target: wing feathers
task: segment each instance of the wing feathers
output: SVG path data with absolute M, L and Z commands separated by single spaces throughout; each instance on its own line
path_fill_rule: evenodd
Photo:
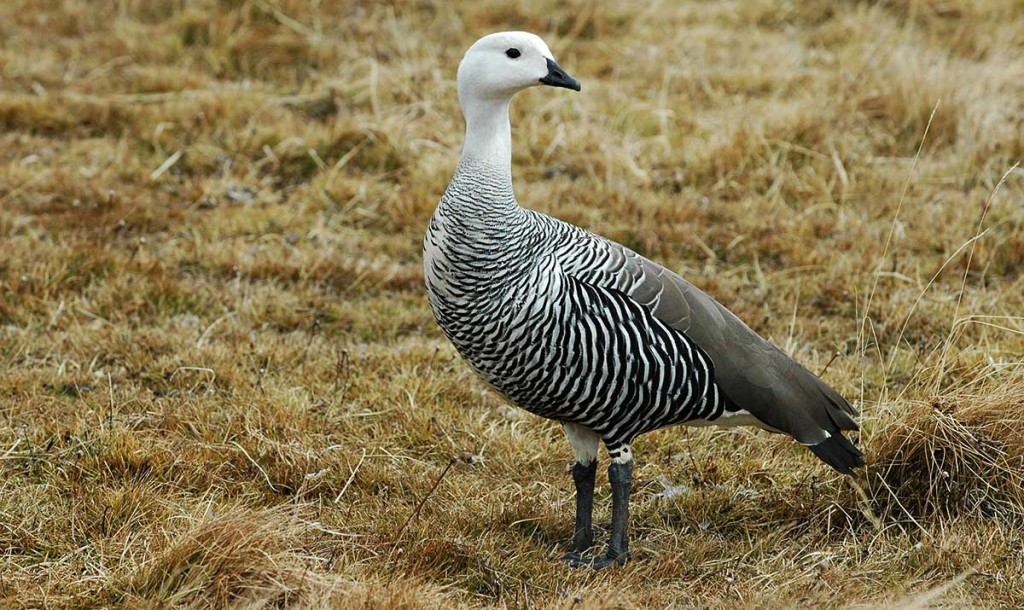
M 812 449 L 823 460 L 844 474 L 863 463 L 861 453 L 841 434 L 840 430 L 857 430 L 856 411 L 839 393 L 803 366 L 761 337 L 717 301 L 678 275 L 622 246 L 586 232 L 581 232 L 576 236 L 600 253 L 597 258 L 605 263 L 599 266 L 583 265 L 575 267 L 569 259 L 564 266 L 570 274 L 585 282 L 599 284 L 611 273 L 616 288 L 624 291 L 635 301 L 649 308 L 658 319 L 675 330 L 685 334 L 709 355 L 714 365 L 717 385 L 732 403 L 748 412 L 770 428 L 785 432 Z
M 863 454 L 847 439 L 840 434 L 836 433 L 821 443 L 809 446 L 810 450 L 823 461 L 841 473 L 853 476 L 853 468 L 864 466 Z
M 853 418 L 858 413 L 838 392 L 797 362 L 758 335 L 737 317 L 708 295 L 673 272 L 634 253 L 640 266 L 641 284 L 659 284 L 660 297 L 653 310 L 656 317 L 671 327 L 686 334 L 708 353 L 714 362 L 717 381 L 730 400 L 770 426 L 788 433 L 803 444 L 815 445 L 840 436 L 838 430 L 857 430 L 857 425 Z

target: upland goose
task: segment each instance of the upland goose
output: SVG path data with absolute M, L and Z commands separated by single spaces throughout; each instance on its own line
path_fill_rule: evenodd
M 510 103 L 516 92 L 539 84 L 581 91 L 581 85 L 557 64 L 543 39 L 522 31 L 487 35 L 471 46 L 458 67 L 457 88 L 467 130 L 459 164 L 431 219 L 424 241 L 424 272 L 429 301 L 439 326 L 472 368 L 497 391 L 527 411 L 560 422 L 575 452 L 576 526 L 568 563 L 598 567 L 624 562 L 628 556 L 628 509 L 633 467 L 632 441 L 640 434 L 671 425 L 752 425 L 790 435 L 835 469 L 846 474 L 864 464 L 862 454 L 840 431 L 857 429 L 854 409 L 838 392 L 760 336 L 711 297 L 675 273 L 621 245 L 560 220 L 520 207 L 512 189 Z M 607 553 L 590 560 L 582 554 L 593 545 L 591 516 L 599 441 L 604 443 L 612 459 L 608 471 L 612 492 L 612 530 Z

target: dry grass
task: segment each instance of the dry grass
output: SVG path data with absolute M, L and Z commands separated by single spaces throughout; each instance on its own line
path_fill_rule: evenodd
M 1024 9 L 1016 2 L 951 0 L 657 3 L 614 8 L 584 1 L 335 3 L 310 0 L 16 0 L 0 4 L 0 591 L 8 607 L 320 606 L 329 607 L 877 607 L 1019 607 L 1024 605 L 1024 174 L 1012 165 L 1024 158 Z M 855 487 L 786 439 L 750 431 L 660 431 L 639 440 L 633 526 L 635 561 L 599 574 L 554 563 L 572 530 L 571 454 L 557 426 L 509 408 L 476 381 L 436 329 L 423 296 L 420 235 L 456 161 L 462 137 L 453 79 L 460 54 L 480 34 L 514 27 L 541 33 L 584 92 L 529 91 L 513 107 L 517 194 L 522 202 L 613 237 L 683 272 L 804 362 L 824 376 L 860 405 L 868 467 Z M 423 503 L 452 457 L 456 463 Z M 601 490 L 598 521 L 609 518 Z

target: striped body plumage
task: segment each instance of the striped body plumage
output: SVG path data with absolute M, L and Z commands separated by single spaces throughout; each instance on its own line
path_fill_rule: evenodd
M 711 422 L 725 414 L 726 401 L 714 382 L 714 368 L 707 354 L 684 334 L 672 329 L 651 314 L 660 294 L 649 294 L 645 304 L 632 296 L 644 288 L 643 273 L 626 263 L 637 254 L 568 223 L 519 207 L 500 173 L 480 165 L 460 167 L 436 210 L 424 242 L 425 275 L 430 301 L 440 327 L 474 369 L 493 387 L 520 406 L 540 416 L 587 426 L 600 435 L 612 453 L 638 435 L 664 426 L 697 420 Z M 496 195 L 484 210 L 477 207 L 480 196 Z
M 761 337 L 720 304 L 680 276 L 618 244 L 567 223 L 520 207 L 512 193 L 509 103 L 517 91 L 540 84 L 579 90 L 580 84 L 557 65 L 545 43 L 531 33 L 507 32 L 484 37 L 470 48 L 459 67 L 458 90 L 467 129 L 460 163 L 430 222 L 424 242 L 424 273 L 430 303 L 440 327 L 467 361 L 492 386 L 516 404 L 540 416 L 560 421 L 575 452 L 576 524 L 569 564 L 600 567 L 625 561 L 628 556 L 627 522 L 633 463 L 630 443 L 640 434 L 671 424 L 753 425 L 792 436 L 835 469 L 847 474 L 864 463 L 860 452 L 840 431 L 856 429 L 854 408 L 830 386 Z M 606 556 L 591 559 L 582 555 L 592 544 L 591 514 L 599 442 L 603 441 L 613 459 L 608 471 L 612 490 L 612 531 Z

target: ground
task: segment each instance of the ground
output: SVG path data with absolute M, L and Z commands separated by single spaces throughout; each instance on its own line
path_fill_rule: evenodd
M 496 2 L 260 0 L 13 0 L 0 4 L 0 593 L 7 607 L 664 607 L 1024 607 L 1024 170 L 1024 5 L 1002 0 L 597 3 L 580 0 Z M 480 35 L 521 28 L 544 36 L 562 66 L 582 82 L 582 92 L 535 88 L 513 103 L 514 177 L 520 202 L 616 239 L 686 276 L 849 397 L 861 411 L 859 440 L 870 465 L 854 480 L 837 475 L 788 438 L 751 430 L 663 430 L 638 439 L 630 564 L 598 572 L 559 564 L 572 532 L 571 451 L 558 426 L 508 406 L 474 377 L 436 327 L 425 299 L 420 257 L 422 233 L 458 159 L 463 129 L 453 82 L 461 54 Z M 608 490 L 601 466 L 596 521 L 608 522 Z

